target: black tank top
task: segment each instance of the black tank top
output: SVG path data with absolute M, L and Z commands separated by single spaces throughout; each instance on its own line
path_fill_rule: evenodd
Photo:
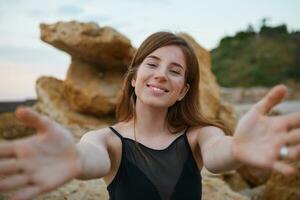
M 109 194 L 111 200 L 200 200 L 202 191 L 201 176 L 194 158 L 187 138 L 186 131 L 178 137 L 166 148 L 162 150 L 157 150 L 147 147 L 140 143 L 138 143 L 140 150 L 134 140 L 124 137 L 113 128 L 109 128 L 122 140 L 122 149 L 121 162 L 117 173 L 113 180 L 107 187 Z

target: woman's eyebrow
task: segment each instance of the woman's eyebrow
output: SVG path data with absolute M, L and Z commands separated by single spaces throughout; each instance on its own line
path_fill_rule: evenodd
M 152 58 L 156 60 L 160 60 L 158 61 L 162 60 L 158 57 L 153 55 L 150 55 L 145 58 Z M 183 69 L 184 69 L 183 66 L 178 63 L 174 62 L 171 63 L 171 64 L 179 67 Z
M 146 57 L 148 58 L 152 58 L 158 60 L 162 60 L 158 57 L 153 55 L 150 55 Z

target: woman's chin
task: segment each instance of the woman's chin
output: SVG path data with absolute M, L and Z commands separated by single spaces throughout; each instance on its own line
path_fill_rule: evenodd
M 155 101 L 148 101 L 150 100 L 144 102 L 145 107 L 146 106 L 155 108 L 160 109 L 167 109 L 173 105 L 174 103 L 163 102 Z

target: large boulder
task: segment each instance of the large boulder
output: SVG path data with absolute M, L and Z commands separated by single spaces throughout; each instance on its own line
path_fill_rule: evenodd
M 45 42 L 55 47 L 64 51 L 74 57 L 79 58 L 88 62 L 98 64 L 99 67 L 104 68 L 107 66 L 122 70 L 126 70 L 127 66 L 131 59 L 134 52 L 134 50 L 128 38 L 121 34 L 111 27 L 100 27 L 95 23 L 83 23 L 75 21 L 71 21 L 69 22 L 60 22 L 53 24 L 46 24 L 44 23 L 40 24 L 41 34 L 41 39 Z
M 130 40 L 120 33 L 110 27 L 100 27 L 94 23 L 83 23 L 73 21 L 69 22 L 59 22 L 51 25 L 41 24 L 41 36 L 42 40 L 70 54 L 72 58 L 72 61 L 68 71 L 64 86 L 63 92 L 72 109 L 79 112 L 100 116 L 108 115 L 113 113 L 115 109 L 117 96 L 121 86 L 122 77 L 131 61 L 135 48 L 131 45 Z
M 123 73 L 112 69 L 103 70 L 99 70 L 96 65 L 86 63 L 81 60 L 73 58 L 70 66 L 68 70 L 66 79 L 64 82 L 64 87 L 63 92 L 66 98 L 73 110 L 84 113 L 91 114 L 95 115 L 100 117 L 109 114 L 114 113 L 117 101 L 118 92 L 120 91 L 123 79 Z
M 8 112 L 6 113 L 1 113 L 0 116 L 0 139 L 4 139 L 8 140 L 13 139 L 20 138 L 28 136 L 35 134 L 36 131 L 34 129 L 27 126 L 25 124 L 18 120 L 18 119 L 15 115 L 15 113 Z
M 69 126 L 76 125 L 83 128 L 97 128 L 110 125 L 116 121 L 113 116 L 109 117 L 105 117 L 99 118 L 89 115 L 74 111 L 70 106 L 63 93 L 64 82 L 55 78 L 51 77 L 40 77 L 36 83 L 36 90 L 38 98 L 38 103 L 33 107 L 38 111 L 44 114 L 57 121 L 65 126 Z

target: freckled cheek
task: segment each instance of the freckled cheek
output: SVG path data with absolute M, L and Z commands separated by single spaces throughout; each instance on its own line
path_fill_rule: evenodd
M 183 87 L 185 82 L 183 82 L 185 81 L 181 79 L 179 80 L 174 80 L 173 83 L 173 87 L 177 89 L 177 90 L 181 90 Z
M 150 77 L 151 75 L 150 71 L 145 70 L 141 69 L 140 70 L 137 74 L 137 79 L 141 79 L 139 80 L 143 81 Z

